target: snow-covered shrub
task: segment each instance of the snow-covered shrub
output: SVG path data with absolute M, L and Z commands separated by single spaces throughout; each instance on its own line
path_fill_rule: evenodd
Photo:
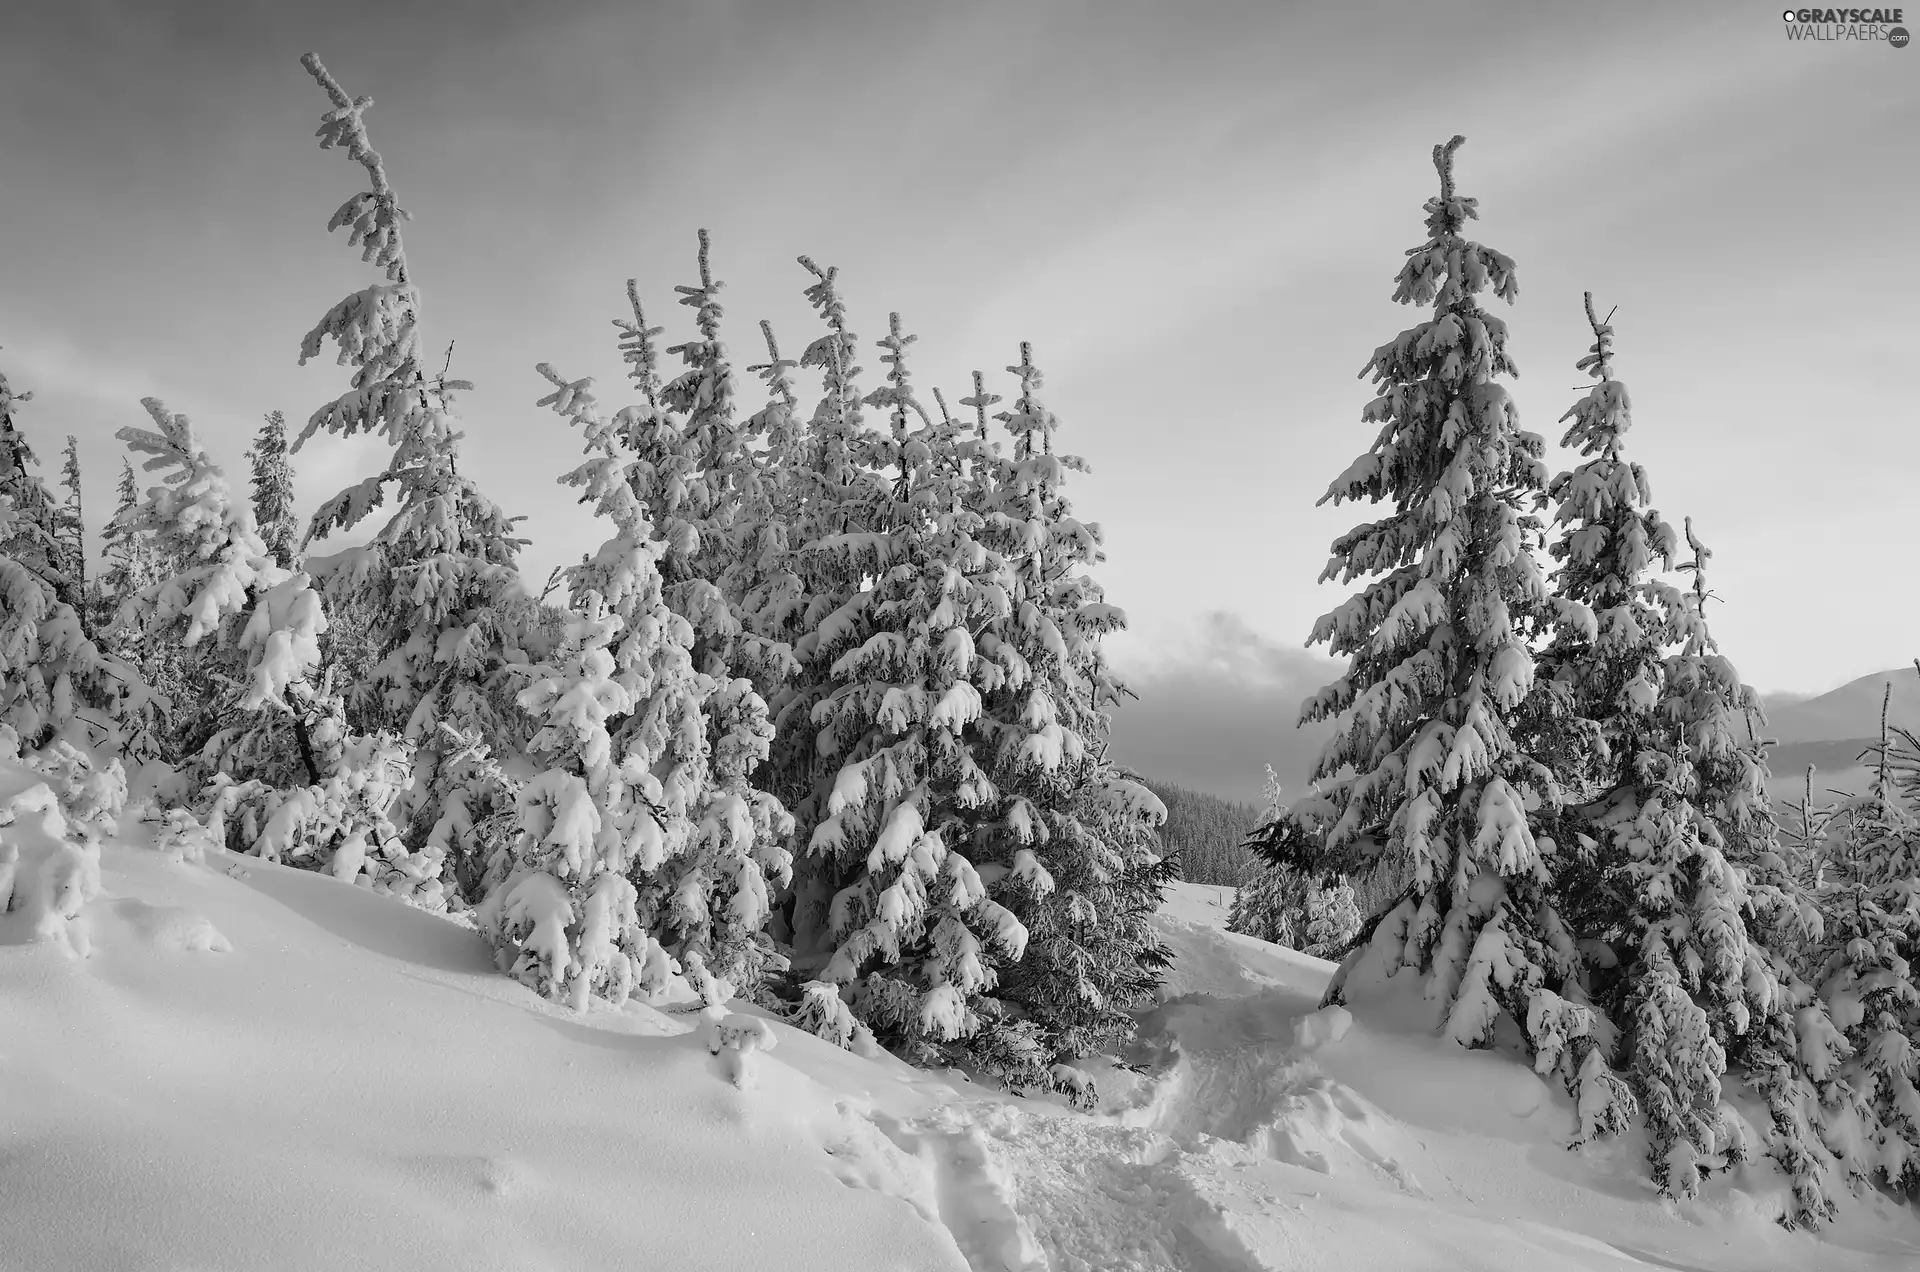
M 439 816 L 428 829 L 423 848 L 439 854 L 446 861 L 445 876 L 452 882 L 454 898 L 483 897 L 510 871 L 510 852 L 523 782 L 508 773 L 477 733 L 462 734 L 443 721 L 439 727 L 445 736 L 439 749 L 437 784 L 442 793 Z
M 402 842 L 388 815 L 407 779 L 411 746 L 389 735 L 353 739 L 340 747 L 321 781 L 301 786 L 278 786 L 256 779 L 238 783 L 222 774 L 215 778 L 205 821 L 235 852 L 330 873 L 341 881 L 372 887 L 432 910 L 445 909 L 449 893 L 443 877 L 444 854 L 430 848 L 411 853 Z
M 856 1049 L 856 1040 L 863 1034 L 871 1042 L 871 1031 L 855 1017 L 846 1003 L 838 986 L 820 981 L 811 981 L 803 987 L 799 1004 L 788 1016 L 793 1025 L 842 1048 Z
M 160 828 L 156 833 L 155 850 L 172 861 L 197 864 L 204 863 L 206 851 L 224 847 L 219 836 L 207 827 L 188 808 L 176 806 L 159 813 Z
M 1317 882 L 1309 888 L 1305 905 L 1305 942 L 1300 948 L 1307 954 L 1325 959 L 1342 952 L 1359 932 L 1361 920 L 1352 886 L 1342 878 L 1326 882 Z
M 1290 948 L 1297 948 L 1304 924 L 1309 877 L 1297 871 L 1281 865 L 1255 865 L 1237 888 L 1227 923 L 1227 930 Z
M 520 791 L 518 824 L 510 872 L 476 909 L 480 930 L 495 944 L 502 968 L 541 993 L 583 1011 L 594 994 L 619 1005 L 635 988 L 658 993 L 677 967 L 640 921 L 637 892 L 626 872 L 658 861 L 666 845 L 672 815 L 661 806 L 662 785 L 635 752 L 617 753 L 607 721 L 644 705 L 621 680 L 613 644 L 625 624 L 593 593 L 556 660 L 535 669 L 535 680 L 522 693 L 522 706 L 542 723 L 529 754 L 543 769 Z
M 1323 958 L 1337 957 L 1358 934 L 1363 923 L 1353 888 L 1342 875 L 1321 881 L 1281 865 L 1257 866 L 1237 891 L 1228 918 L 1227 929 Z
M 80 958 L 91 954 L 91 941 L 80 912 L 100 891 L 100 841 L 96 826 L 69 824 L 55 790 L 29 763 L 16 758 L 0 761 L 0 790 L 6 791 L 4 804 L 0 804 L 0 922 L 9 911 L 16 914 L 32 940 L 60 942 Z
M 127 777 L 118 756 L 110 756 L 103 764 L 63 739 L 24 757 L 24 765 L 47 780 L 57 798 L 67 825 L 85 835 L 106 835 L 117 831 L 117 820 L 128 799 Z
M 756 1073 L 754 1055 L 774 1049 L 777 1044 L 777 1036 L 764 1019 L 749 1016 L 735 1023 L 723 1009 L 709 1008 L 703 1014 L 701 1029 L 702 1038 L 710 1054 L 724 1058 L 726 1078 L 737 1088 L 745 1090 L 753 1087 Z

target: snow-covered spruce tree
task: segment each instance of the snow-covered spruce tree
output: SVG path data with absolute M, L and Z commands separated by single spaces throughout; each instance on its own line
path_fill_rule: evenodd
M 152 585 L 164 572 L 153 531 L 138 526 L 141 495 L 131 462 L 123 457 L 114 512 L 103 528 L 101 563 L 86 596 L 91 626 L 101 650 L 129 666 L 132 672 L 116 682 L 115 714 L 120 717 L 119 749 L 128 760 L 138 763 L 178 756 L 171 720 L 174 702 L 182 700 L 184 652 L 176 643 L 142 641 L 134 631 L 114 631 L 113 620 L 123 601 Z
M 1226 930 L 1290 947 L 1304 903 L 1304 875 L 1292 868 L 1269 860 L 1264 852 L 1255 856 L 1244 873 L 1229 912 Z M 1263 796 L 1267 805 L 1265 815 L 1252 840 L 1265 846 L 1261 831 L 1284 822 L 1288 811 L 1282 782 L 1270 762 L 1264 766 Z
M 1871 758 L 1873 775 L 1868 790 L 1841 808 L 1833 824 L 1820 898 L 1828 953 L 1816 981 L 1817 991 L 1849 1051 L 1832 1050 L 1812 1075 L 1820 1085 L 1824 1110 L 1823 1139 L 1850 1177 L 1912 1192 L 1920 1187 L 1920 989 L 1915 986 L 1913 960 L 1920 957 L 1920 823 L 1895 783 L 1894 770 L 1901 757 L 1911 771 L 1919 755 L 1897 752 L 1884 698 L 1879 739 Z
M 850 416 L 843 396 L 828 411 L 835 433 L 824 440 L 829 463 L 884 477 L 884 482 L 849 482 L 843 490 L 872 492 L 860 507 L 843 504 L 833 514 L 845 527 L 804 544 L 816 574 L 854 588 L 827 614 L 816 596 L 797 653 L 805 669 L 799 698 L 813 700 L 804 717 L 787 704 L 797 751 L 811 751 L 828 767 L 802 799 L 797 818 L 806 849 L 796 869 L 812 886 L 801 888 L 795 918 L 796 958 L 817 977 L 805 987 L 800 1020 L 824 1035 L 846 1044 L 860 1021 L 882 1042 L 920 1063 L 954 1054 L 983 1025 L 982 1000 L 1001 975 L 995 954 L 1017 962 L 1028 938 L 1023 924 L 990 896 L 970 860 L 960 851 L 979 813 L 997 798 L 990 774 L 975 759 L 969 727 L 980 717 L 982 697 L 1004 683 L 1005 667 L 976 650 L 974 634 L 1013 615 L 1006 562 L 981 541 L 981 515 L 966 507 L 958 488 L 955 429 L 931 420 L 913 398 L 897 319 L 887 339 L 889 383 L 869 401 L 889 407 L 892 426 L 884 433 L 837 431 Z M 823 894 L 831 898 L 823 922 L 808 902 Z M 838 387 L 849 382 L 843 350 L 836 352 Z M 844 462 L 827 448 L 846 444 Z
M 284 414 L 276 410 L 266 415 L 246 456 L 251 466 L 251 500 L 258 530 L 277 563 L 286 570 L 299 566 L 299 525 L 294 509 L 293 472 L 289 460 Z
M 1477 206 L 1453 188 L 1454 140 L 1432 151 L 1442 190 L 1426 203 L 1428 241 L 1411 251 L 1396 283 L 1397 302 L 1434 305 L 1432 316 L 1377 350 L 1365 369 L 1379 389 L 1362 418 L 1381 427 L 1372 446 L 1334 482 L 1324 500 L 1386 502 L 1393 511 L 1336 539 L 1323 580 L 1379 576 L 1316 625 L 1311 639 L 1351 658 L 1347 674 L 1304 704 L 1303 721 L 1340 720 L 1314 774 L 1322 789 L 1298 812 L 1327 821 L 1324 852 L 1332 860 L 1380 850 L 1398 857 L 1408 889 L 1337 973 L 1327 999 L 1341 1002 L 1359 979 L 1414 971 L 1446 1036 L 1466 1045 L 1484 1045 L 1503 1009 L 1519 1024 L 1537 1064 L 1599 1102 L 1610 1077 L 1592 1072 L 1575 1048 L 1596 1029 L 1596 1014 L 1559 993 L 1575 970 L 1575 946 L 1553 905 L 1551 882 L 1557 847 L 1544 830 L 1558 817 L 1562 793 L 1554 772 L 1521 751 L 1514 738 L 1535 687 L 1531 644 L 1556 618 L 1533 550 L 1541 528 L 1529 511 L 1545 491 L 1541 438 L 1518 428 L 1511 399 L 1495 377 L 1512 372 L 1504 324 L 1476 304 L 1482 289 L 1509 300 L 1516 294 L 1513 262 L 1461 234 Z
M 1741 1153 L 1721 1098 L 1727 1044 L 1771 998 L 1763 957 L 1750 948 L 1745 914 L 1751 909 L 1745 872 L 1726 858 L 1717 828 L 1698 800 L 1701 787 L 1686 734 L 1689 714 L 1675 699 L 1687 684 L 1669 682 L 1668 651 L 1705 639 L 1697 599 L 1655 576 L 1656 565 L 1672 568 L 1679 537 L 1653 508 L 1646 471 L 1623 455 L 1631 417 L 1628 390 L 1612 376 L 1612 328 L 1595 316 L 1590 293 L 1585 306 L 1595 343 L 1577 365 L 1599 382 L 1562 417 L 1572 422 L 1562 444 L 1589 458 L 1550 484 L 1563 532 L 1550 549 L 1557 560 L 1556 598 L 1581 620 L 1564 629 L 1542 657 L 1542 676 L 1590 729 L 1581 778 L 1599 797 L 1575 810 L 1561 886 L 1574 925 L 1604 956 L 1583 982 L 1610 1019 L 1619 1022 L 1631 1083 L 1648 1120 L 1654 1181 L 1670 1197 L 1697 1196 L 1702 1169 Z
M 187 416 L 171 413 L 155 398 L 142 399 L 154 428 L 125 427 L 117 435 L 131 451 L 149 456 L 143 467 L 163 475 L 138 506 L 116 518 L 117 534 L 149 536 L 172 570 L 123 600 L 113 627 L 146 642 L 172 642 L 201 655 L 201 682 L 219 697 L 206 708 L 210 720 L 230 720 L 236 707 L 249 717 L 244 723 L 219 725 L 186 760 L 196 787 L 220 772 L 243 779 L 262 776 L 278 787 L 321 781 L 323 774 L 313 755 L 309 716 L 288 700 L 304 701 L 326 617 L 307 577 L 278 567 L 257 532 L 249 509 L 233 499 L 225 474 L 201 445 Z
M 15 407 L 31 399 L 31 394 L 15 394 L 0 372 L 0 724 L 12 728 L 25 748 L 34 750 L 114 698 L 116 675 L 89 638 L 76 606 L 84 604 L 62 537 L 61 510 L 30 465 L 37 462 L 15 419 Z
M 1101 640 L 1126 622 L 1086 571 L 1104 559 L 1100 528 L 1078 520 L 1064 490 L 1068 473 L 1087 471 L 1084 461 L 1054 448 L 1058 420 L 1041 400 L 1042 376 L 1023 342 L 1014 409 L 998 417 L 1012 436 L 1010 455 L 988 454 L 978 432 L 943 419 L 934 453 L 949 456 L 956 511 L 966 500 L 962 467 L 977 473 L 990 514 L 980 540 L 1006 563 L 1010 610 L 976 633 L 976 656 L 994 669 L 968 743 L 983 766 L 994 797 L 974 808 L 967 838 L 956 841 L 988 882 L 989 895 L 1019 919 L 1029 933 L 1024 954 L 1000 973 L 998 988 L 981 1000 L 989 1024 L 969 1040 L 967 1052 L 983 1067 L 1019 1086 L 1047 1082 L 1055 1065 L 1117 1048 L 1134 1030 L 1133 1011 L 1151 1001 L 1169 956 L 1148 925 L 1172 868 L 1159 869 L 1155 829 L 1166 817 L 1165 807 L 1146 787 L 1122 776 L 1106 756 L 1111 708 L 1124 691 L 1107 660 Z M 867 400 L 894 407 L 896 432 L 910 393 L 900 362 L 887 391 Z M 895 330 L 887 359 L 900 359 L 904 344 Z
M 1308 876 L 1288 866 L 1256 861 L 1248 870 L 1229 911 L 1226 930 L 1295 949 L 1301 931 L 1310 884 Z
M 887 476 L 862 464 L 858 451 L 863 432 L 857 344 L 838 285 L 838 269 L 821 267 L 804 255 L 798 261 L 814 279 L 804 293 L 828 328 L 801 353 L 800 366 L 821 371 L 823 392 L 796 444 L 797 458 L 789 463 L 784 485 L 789 510 L 790 568 L 797 582 L 787 596 L 754 612 L 759 631 L 789 640 L 797 664 L 787 680 L 768 694 L 777 734 L 768 773 L 770 787 L 803 826 L 815 825 L 829 816 L 823 807 L 841 762 L 820 750 L 814 712 L 838 685 L 832 659 L 821 657 L 822 645 L 834 643 L 850 615 L 868 601 L 857 598 L 871 585 L 864 563 L 847 554 L 814 550 L 813 546 L 859 529 L 886 498 Z M 834 873 L 823 861 L 820 869 L 799 869 L 778 924 L 800 949 L 823 950 L 828 945 Z M 834 1036 L 851 1036 L 852 1020 L 825 986 L 810 990 L 810 1010 L 822 1020 L 844 1018 L 845 1031 L 833 1026 Z
M 722 586 L 755 644 L 747 670 L 755 675 L 764 696 L 790 681 L 799 669 L 791 651 L 808 593 L 794 546 L 796 529 L 802 521 L 804 483 L 796 478 L 809 464 L 807 441 L 790 372 L 800 363 L 782 357 L 770 322 L 760 323 L 769 361 L 747 368 L 760 377 L 769 395 L 766 405 L 747 420 L 746 436 L 759 462 L 743 467 L 742 508 L 733 528 L 733 564 L 722 577 Z
M 57 540 L 62 552 L 64 572 L 72 584 L 75 608 L 85 624 L 88 614 L 84 599 L 87 591 L 86 548 L 82 478 L 76 436 L 68 434 L 64 448 L 60 484 L 65 493 L 54 513 Z
M 398 510 L 366 543 L 314 564 L 329 598 L 344 606 L 360 602 L 379 625 L 372 638 L 381 658 L 353 703 L 350 717 L 360 729 L 392 728 L 418 745 L 413 781 L 395 815 L 417 843 L 441 817 L 450 779 L 439 774 L 453 736 L 477 738 L 496 753 L 518 750 L 527 727 L 515 706 L 511 669 L 527 662 L 512 628 L 528 604 L 514 563 L 521 545 L 510 518 L 458 471 L 454 398 L 470 384 L 428 373 L 418 324 L 421 304 L 401 239 L 401 210 L 362 118 L 372 98 L 350 99 L 313 53 L 301 60 L 333 103 L 317 133 L 322 148 L 341 147 L 368 175 L 370 188 L 348 200 L 328 222 L 384 272 L 384 279 L 341 300 L 305 335 L 300 352 L 303 365 L 330 340 L 353 371 L 350 391 L 315 411 L 291 449 L 323 431 L 349 437 L 364 432 L 382 435 L 394 446 L 386 467 L 325 502 L 313 517 L 305 542 L 352 529 L 383 503 L 387 485 L 396 487 Z
M 1252 838 L 1268 850 L 1256 856 L 1243 876 L 1228 917 L 1227 930 L 1327 958 L 1342 957 L 1363 926 L 1360 896 L 1347 876 L 1336 871 L 1316 874 L 1318 847 L 1326 828 L 1310 819 L 1304 807 L 1299 820 L 1292 822 L 1278 775 L 1268 763 L 1264 782 L 1267 816 Z M 1270 828 L 1286 829 L 1303 847 L 1297 855 L 1284 860 L 1274 860 L 1262 834 Z
M 1249 881 L 1237 891 L 1226 929 L 1326 959 L 1342 957 L 1364 924 L 1354 887 L 1341 874 L 1315 878 L 1283 865 L 1263 865 L 1249 872 Z
M 636 915 L 642 929 L 672 952 L 703 985 L 703 972 L 737 991 L 756 993 L 768 972 L 786 966 L 765 933 L 773 889 L 790 882 L 792 821 L 777 800 L 749 780 L 768 755 L 773 733 L 764 701 L 746 677 L 723 678 L 694 667 L 695 626 L 670 605 L 660 569 L 672 550 L 648 518 L 649 508 L 634 494 L 649 478 L 634 471 L 644 462 L 626 445 L 633 417 L 626 409 L 609 419 L 600 415 L 589 381 L 565 382 L 546 364 L 539 365 L 556 391 L 540 401 L 577 425 L 586 444 L 589 459 L 562 479 L 612 521 L 616 532 L 593 556 L 567 572 L 577 611 L 603 605 L 627 635 L 611 647 L 609 678 L 625 699 L 605 719 L 614 761 L 638 775 L 631 797 L 624 787 L 593 795 L 598 807 L 607 799 L 638 801 L 630 813 L 603 808 L 604 815 L 631 820 L 641 838 L 623 868 L 636 889 Z
M 315 868 L 437 908 L 444 903 L 435 861 L 403 849 L 387 817 L 406 770 L 404 749 L 392 737 L 352 737 L 344 729 L 343 710 L 326 677 L 315 677 L 326 614 L 306 574 L 280 568 L 254 524 L 251 508 L 234 497 L 224 472 L 201 446 L 187 418 L 145 399 L 155 429 L 123 428 L 118 435 L 132 451 L 149 455 L 145 467 L 165 473 L 120 527 L 130 534 L 149 535 L 170 572 L 126 600 L 113 623 L 118 632 L 155 645 L 175 644 L 186 651 L 182 679 L 187 689 L 204 695 L 205 730 L 161 795 L 190 807 L 215 839 L 238 851 Z
M 671 382 L 661 382 L 653 339 L 663 329 L 647 325 L 634 281 L 627 280 L 634 321 L 615 320 L 622 333 L 622 350 L 644 399 L 612 417 L 623 445 L 633 453 L 627 474 L 667 552 L 659 564 L 669 604 L 694 627 L 696 667 L 722 681 L 746 675 L 764 690 L 791 673 L 793 660 L 786 642 L 764 640 L 744 616 L 745 597 L 785 552 L 785 539 L 774 519 L 777 497 L 776 462 L 787 457 L 764 451 L 764 431 L 773 417 L 766 411 L 738 420 L 733 368 L 720 334 L 722 283 L 712 275 L 709 234 L 699 231 L 698 285 L 676 287 L 682 303 L 695 309 L 696 337 L 666 350 L 682 357 L 687 369 Z
M 646 787 L 659 785 L 636 757 L 618 755 L 607 728 L 608 718 L 628 713 L 638 704 L 616 677 L 616 657 L 610 647 L 623 626 L 596 594 L 588 593 L 555 660 L 537 668 L 521 704 L 543 724 L 529 746 L 528 757 L 540 771 L 520 793 L 517 833 L 506 875 L 480 905 L 476 918 L 498 951 L 502 969 L 547 996 L 583 1011 L 594 994 L 621 1004 L 636 985 L 651 993 L 663 988 L 675 967 L 638 918 L 636 889 L 626 875 L 631 862 L 659 846 L 664 835 Z
M 1740 1070 L 1768 1107 L 1767 1151 L 1793 1185 L 1794 1208 L 1781 1219 L 1788 1227 L 1831 1217 L 1831 1158 L 1823 1143 L 1823 1116 L 1815 1078 L 1847 1047 L 1813 988 L 1798 975 L 1786 951 L 1795 943 L 1819 940 L 1820 915 L 1805 902 L 1779 841 L 1779 830 L 1768 803 L 1764 746 L 1753 730 L 1764 721 L 1758 698 L 1715 644 L 1705 619 L 1707 551 L 1686 520 L 1682 530 L 1694 556 L 1678 568 L 1692 575 L 1685 645 L 1666 658 L 1658 714 L 1677 740 L 1674 753 L 1690 771 L 1702 842 L 1715 846 L 1745 884 L 1746 902 L 1735 910 L 1731 890 L 1710 892 L 1693 921 L 1710 931 L 1699 943 L 1725 961 L 1740 943 L 1727 927 L 1743 921 L 1749 933 L 1768 933 L 1768 944 L 1746 939 L 1746 963 L 1739 973 L 1742 999 L 1729 999 L 1734 973 L 1722 960 L 1699 971 L 1710 1022 L 1727 1021 L 1736 1028 L 1719 1038 L 1730 1070 Z
M 123 458 L 122 471 L 116 487 L 115 510 L 102 531 L 101 571 L 97 577 L 98 589 L 104 599 L 117 609 L 118 599 L 139 591 L 155 581 L 160 569 L 152 532 L 138 528 L 135 512 L 141 501 L 141 494 L 131 461 Z

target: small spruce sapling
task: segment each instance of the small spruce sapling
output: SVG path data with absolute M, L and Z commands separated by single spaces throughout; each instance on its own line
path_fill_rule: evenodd
M 258 530 L 276 562 L 283 568 L 294 569 L 300 566 L 299 525 L 294 509 L 293 470 L 290 464 L 284 414 L 276 410 L 266 415 L 246 455 L 251 467 L 251 499 Z
M 14 416 L 18 406 L 32 399 L 30 394 L 16 394 L 0 372 L 0 724 L 12 729 L 26 750 L 38 749 L 75 724 L 94 725 L 103 736 L 113 729 L 103 710 L 118 698 L 114 685 L 133 679 L 132 671 L 105 658 L 90 639 L 79 610 L 85 602 L 73 572 L 70 541 L 62 536 L 67 522 L 39 477 L 28 466 L 36 462 Z
M 1815 984 L 1835 1028 L 1846 1041 L 1847 1050 L 1833 1049 L 1834 1066 L 1812 1074 L 1820 1087 L 1825 1117 L 1822 1137 L 1849 1175 L 1911 1192 L 1920 1181 L 1920 997 L 1911 960 L 1920 954 L 1920 824 L 1895 782 L 1896 737 L 1887 720 L 1892 684 L 1885 687 L 1878 740 L 1869 756 L 1872 776 L 1867 792 L 1842 806 L 1835 819 L 1820 896 L 1828 953 Z

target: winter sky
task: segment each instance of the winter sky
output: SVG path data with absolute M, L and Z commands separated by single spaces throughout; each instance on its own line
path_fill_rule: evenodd
M 1344 589 L 1314 585 L 1330 539 L 1369 512 L 1313 503 L 1367 441 L 1359 367 L 1414 316 L 1388 299 L 1403 251 L 1419 242 L 1433 143 L 1464 132 L 1460 187 L 1481 201 L 1477 237 L 1517 259 L 1522 295 L 1510 314 L 1523 424 L 1557 441 L 1585 346 L 1581 290 L 1618 311 L 1619 370 L 1637 405 L 1633 445 L 1669 518 L 1689 515 L 1714 551 L 1717 634 L 1749 680 L 1767 689 L 1813 691 L 1908 660 L 1920 622 L 1912 491 L 1920 480 L 1914 396 L 1920 49 L 1787 42 L 1777 6 L 1633 4 L 931 3 L 277 3 L 9 0 L 0 62 L 0 366 L 36 399 L 21 416 L 50 472 L 65 433 L 79 435 L 96 525 L 120 464 L 114 429 L 143 421 L 142 394 L 189 414 L 233 465 L 265 410 L 299 421 L 346 382 L 330 357 L 296 368 L 298 339 L 331 303 L 375 277 L 324 223 L 362 176 L 311 136 L 325 102 L 296 59 L 317 50 L 349 92 L 377 98 L 368 124 L 404 206 L 432 344 L 456 341 L 453 373 L 470 379 L 467 470 L 526 524 L 532 580 L 600 540 L 556 479 L 578 452 L 561 421 L 536 407 L 541 359 L 624 402 L 612 328 L 630 275 L 671 337 L 688 329 L 671 287 L 692 278 L 695 229 L 712 230 L 736 362 L 760 361 L 758 319 L 771 318 L 789 355 L 815 335 L 796 255 L 838 267 L 863 342 L 883 336 L 890 308 L 917 334 L 916 383 L 960 397 L 975 366 L 1003 393 L 1019 339 L 1033 340 L 1066 446 L 1094 464 L 1077 502 L 1109 535 L 1102 581 L 1135 622 L 1115 650 L 1143 697 L 1122 717 L 1122 755 L 1162 776 L 1251 795 L 1264 758 L 1297 775 L 1310 748 L 1291 729 L 1299 700 L 1328 670 L 1302 641 Z M 304 508 L 377 463 L 377 451 L 324 438 L 297 458 Z

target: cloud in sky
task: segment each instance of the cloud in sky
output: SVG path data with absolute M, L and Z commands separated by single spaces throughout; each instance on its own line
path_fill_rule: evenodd
M 1113 754 L 1145 775 L 1255 804 L 1260 801 L 1265 765 L 1271 763 L 1290 792 L 1301 791 L 1330 729 L 1324 724 L 1295 728 L 1302 700 L 1342 673 L 1342 665 L 1305 649 L 1287 647 L 1259 633 L 1236 614 L 1218 611 L 1205 615 L 1188 646 L 1123 671 L 1139 699 L 1125 703 L 1115 714 Z

